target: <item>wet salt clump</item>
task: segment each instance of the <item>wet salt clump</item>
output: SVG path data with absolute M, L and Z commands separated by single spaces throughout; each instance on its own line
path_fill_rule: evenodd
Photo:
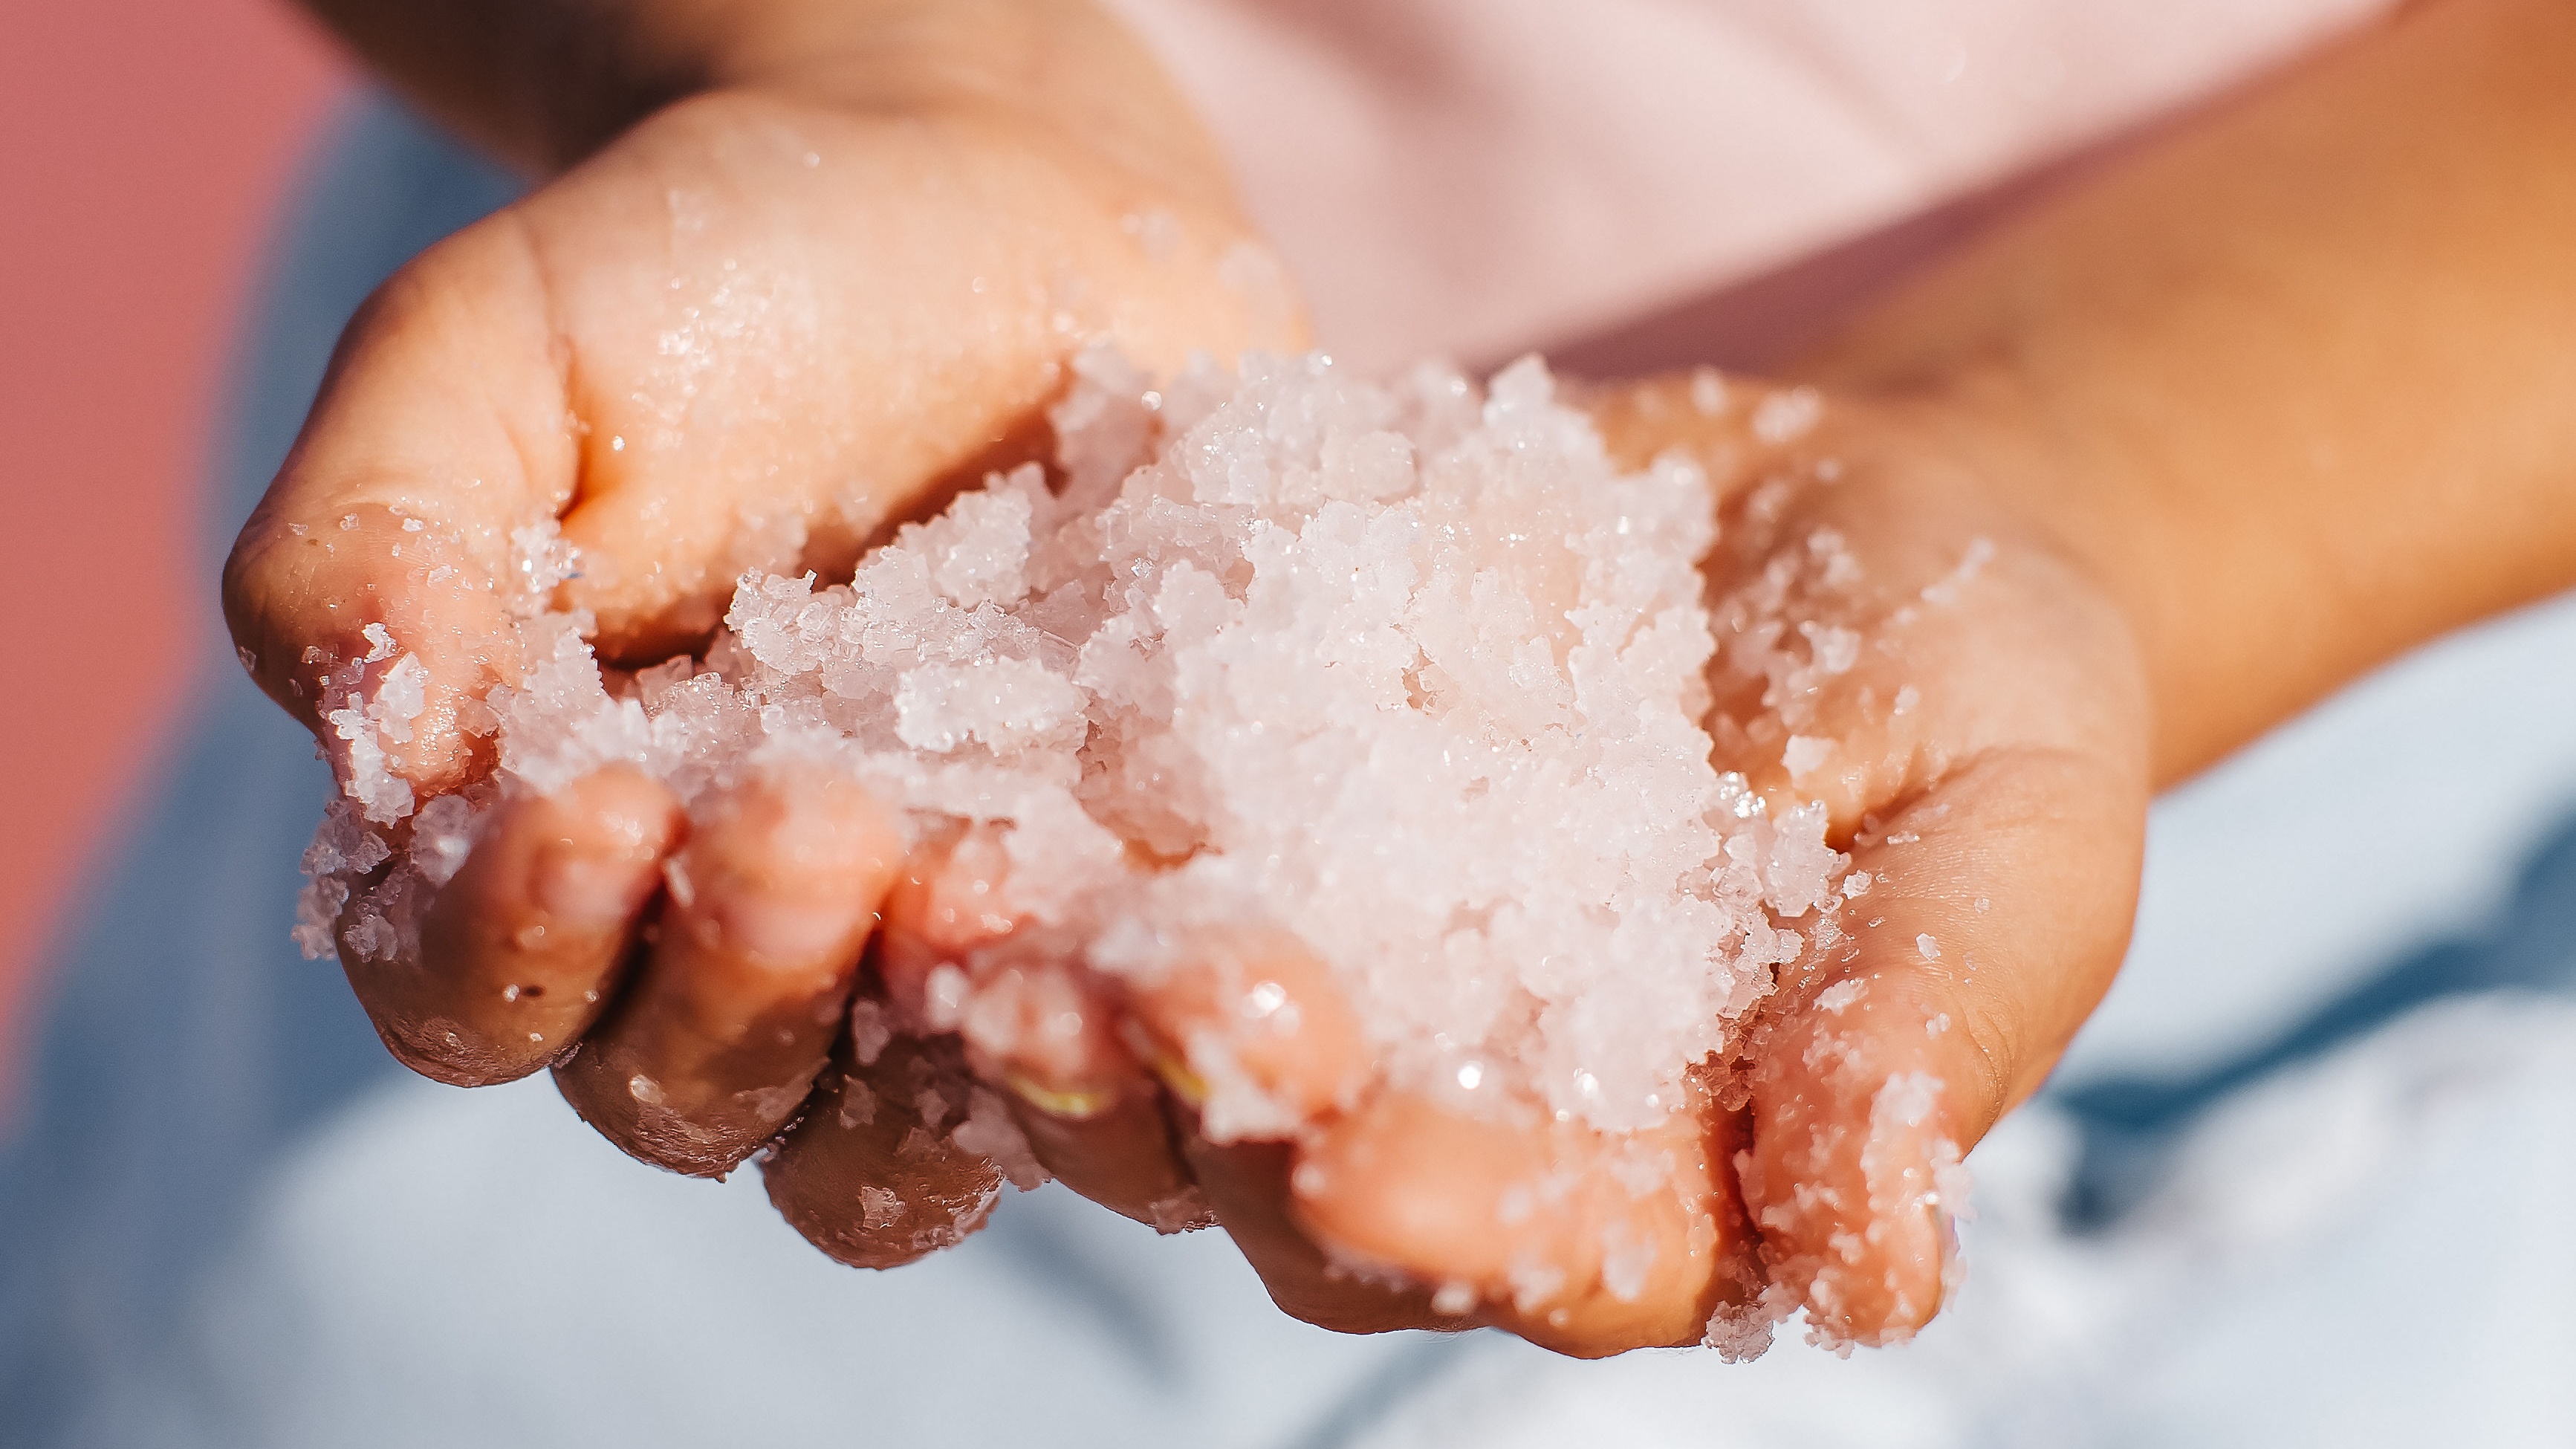
M 849 583 L 746 575 L 713 647 L 610 687 L 571 616 L 531 616 L 522 627 L 525 678 L 490 701 L 503 793 L 552 791 L 611 761 L 641 766 L 693 801 L 779 759 L 843 768 L 925 840 L 980 826 L 1007 859 L 993 911 L 1096 971 L 1146 984 L 1251 931 L 1297 943 L 1347 996 L 1387 1079 L 1463 1103 L 1521 1101 L 1610 1132 L 1648 1127 L 1691 1102 L 1691 1069 L 1725 1052 L 1782 967 L 1835 938 L 1832 913 L 1848 893 L 1820 806 L 1772 814 L 1741 777 L 1713 769 L 1705 676 L 1716 648 L 1698 566 L 1715 539 L 1708 480 L 1679 459 L 1624 474 L 1535 359 L 1503 371 L 1486 390 L 1435 366 L 1383 385 L 1350 378 L 1325 359 L 1247 359 L 1238 378 L 1204 365 L 1157 391 L 1112 355 L 1091 353 L 1055 413 L 1060 467 L 1001 475 L 862 559 Z M 315 847 L 300 941 L 324 950 L 349 877 L 383 864 L 364 844 L 413 805 L 382 760 L 421 705 L 390 653 L 341 689 L 353 780 Z M 1271 1130 L 1284 1117 L 1215 1042 L 1190 1054 L 1212 1136 Z M 443 802 L 391 874 L 433 885 L 454 870 L 472 823 Z M 1856 641 L 1831 630 L 1809 636 L 1815 677 L 1850 669 Z M 935 1004 L 948 1023 L 977 1020 L 972 959 Z M 1007 1158 L 1011 1145 L 979 1102 L 957 1136 Z M 568 567 L 530 539 L 530 583 Z M 1768 421 L 1785 437 L 1811 421 L 1793 408 Z M 1801 741 L 1799 766 L 1824 767 L 1825 746 Z M 1836 563 L 1840 540 L 1818 536 L 1819 568 Z M 1620 1285 L 1645 1268 L 1620 1257 Z

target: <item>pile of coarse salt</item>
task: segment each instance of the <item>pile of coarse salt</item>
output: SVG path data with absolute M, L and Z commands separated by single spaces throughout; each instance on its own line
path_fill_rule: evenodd
M 993 480 L 864 558 L 849 584 L 748 575 L 713 648 L 609 688 L 572 617 L 531 616 L 525 681 L 492 700 L 502 768 L 495 794 L 552 790 L 607 762 L 632 761 L 693 801 L 779 756 L 837 763 L 924 837 L 967 821 L 996 829 L 1008 858 L 1003 908 L 1106 974 L 1151 980 L 1211 930 L 1284 930 L 1327 966 L 1353 1003 L 1387 1079 L 1459 1102 L 1527 1102 L 1611 1132 L 1653 1125 L 1685 1101 L 1693 1066 L 1725 1053 L 1782 966 L 1830 943 L 1841 857 L 1826 844 L 1820 805 L 1770 815 L 1740 777 L 1712 767 L 1705 678 L 1714 647 L 1699 562 L 1715 541 L 1714 500 L 1701 472 L 1676 458 L 1625 474 L 1534 358 L 1477 386 L 1430 365 L 1384 384 L 1352 378 L 1323 358 L 1246 358 L 1237 376 L 1203 364 L 1159 392 L 1110 353 L 1093 351 L 1054 414 L 1060 457 L 1054 487 L 1035 465 Z M 399 660 L 342 721 L 354 772 L 310 858 L 304 941 L 322 951 L 353 876 L 388 859 L 374 828 L 410 813 L 409 795 L 368 765 L 420 706 Z M 481 805 L 450 797 L 421 810 L 409 849 L 362 900 L 354 950 L 406 951 L 418 904 L 460 864 Z M 1293 1125 L 1237 1075 L 1207 1069 L 1206 1129 L 1218 1139 Z

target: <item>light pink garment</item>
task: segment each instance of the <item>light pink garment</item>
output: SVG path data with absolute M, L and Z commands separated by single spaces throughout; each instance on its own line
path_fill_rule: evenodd
M 1323 342 L 1365 366 L 1432 352 L 1484 359 L 1628 320 L 1904 217 L 2174 107 L 2391 8 L 2392 0 L 1112 0 L 1165 57 L 1232 157 L 1249 205 L 1306 286 Z

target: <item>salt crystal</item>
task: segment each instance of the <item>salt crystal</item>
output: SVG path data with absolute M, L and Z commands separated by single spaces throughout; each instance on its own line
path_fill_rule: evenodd
M 1794 778 L 1802 778 L 1813 773 L 1832 753 L 1832 742 L 1821 738 L 1793 735 L 1787 740 L 1782 757 L 1783 768 Z
M 1168 263 L 1176 256 L 1186 239 L 1186 233 L 1179 219 L 1168 210 L 1154 208 L 1138 213 L 1130 213 L 1121 217 L 1121 229 L 1138 243 L 1149 261 L 1159 264 Z
M 1603 1286 L 1620 1302 L 1634 1302 L 1642 1295 L 1657 1256 L 1656 1246 L 1651 1239 L 1631 1238 L 1624 1222 L 1614 1221 L 1604 1235 L 1605 1250 L 1601 1268 Z
M 1935 938 L 1929 933 L 1918 934 L 1915 942 L 1918 953 L 1924 960 L 1938 960 L 1941 956 L 1941 950 Z
M 867 1082 L 854 1077 L 845 1084 L 838 1115 L 839 1124 L 846 1129 L 870 1124 L 874 1121 L 879 1104 L 878 1096 Z
M 1712 416 L 1722 414 L 1728 406 L 1728 391 L 1723 376 L 1714 368 L 1702 367 L 1694 370 L 1689 386 L 1690 400 L 1696 412 Z
M 1776 446 L 1793 441 L 1811 431 L 1823 414 L 1822 395 L 1812 387 L 1798 387 L 1766 396 L 1755 408 L 1751 424 L 1756 438 L 1763 443 Z
M 1009 866 L 975 916 L 1041 934 L 1057 957 L 1145 987 L 1224 940 L 1281 939 L 1322 966 L 1350 1003 L 1384 1079 L 1499 1112 L 1523 1102 L 1608 1132 L 1646 1128 L 1694 1102 L 1693 1071 L 1736 1050 L 1781 970 L 1842 937 L 1834 912 L 1867 888 L 1832 846 L 1821 805 L 1763 798 L 1716 768 L 1705 715 L 1720 633 L 1699 566 L 1717 538 L 1711 481 L 1679 458 L 1624 473 L 1536 358 L 1476 384 L 1434 364 L 1372 383 L 1319 358 L 1247 357 L 1234 374 L 1204 362 L 1159 381 L 1096 349 L 1075 358 L 1071 389 L 1053 410 L 1061 468 L 995 478 L 867 555 L 847 581 L 746 574 L 708 652 L 611 691 L 582 635 L 588 620 L 548 610 L 578 561 L 549 525 L 517 532 L 502 597 L 516 615 L 524 676 L 480 704 L 501 761 L 492 799 L 552 791 L 609 762 L 634 766 L 696 803 L 784 756 L 843 769 L 923 839 L 977 831 Z M 410 674 L 335 684 L 329 719 L 359 776 L 343 825 L 403 819 L 411 804 L 391 761 L 416 714 Z M 1249 1018 L 1187 1044 L 1211 1136 L 1297 1129 L 1300 1120 L 1233 1060 Z M 1769 606 L 1783 697 L 1807 698 L 1860 660 L 1857 631 L 1804 617 L 1785 591 Z M 894 1032 L 965 1028 L 999 972 L 972 951 L 933 970 L 921 1021 L 852 1008 L 853 1043 L 866 1061 Z M 445 805 L 392 874 L 426 889 L 470 824 Z M 1806 590 L 1850 590 L 1857 571 L 1841 538 L 1822 530 L 1796 553 Z M 1816 426 L 1822 400 L 1799 389 L 1765 398 L 1752 426 L 1776 443 Z M 943 1112 L 973 1151 L 1009 1157 L 999 1120 L 961 1101 Z M 1227 259 L 1228 282 L 1259 301 L 1276 262 L 1248 252 Z M 1794 778 L 1832 758 L 1825 730 L 1788 730 Z M 1706 373 L 1691 383 L 1693 408 L 1727 408 L 1723 381 Z M 334 866 L 316 876 L 373 898 L 392 887 Z M 348 905 L 316 890 L 311 915 Z
M 410 725 L 426 708 L 427 671 L 415 655 L 407 654 L 378 674 L 371 689 L 364 687 L 369 665 L 389 656 L 396 644 L 380 624 L 369 624 L 364 631 L 373 647 L 367 659 L 331 672 L 325 695 L 345 699 L 345 707 L 325 712 L 330 736 L 342 743 L 336 761 L 344 795 L 359 804 L 367 821 L 389 825 L 410 815 L 415 802 L 410 782 L 399 774 L 401 759 L 386 746 L 408 744 L 414 736 Z
M 470 850 L 478 817 L 471 803 L 461 796 L 450 795 L 431 800 L 416 814 L 410 856 L 413 865 L 431 885 L 444 885 L 463 865 Z
M 968 1115 L 950 1134 L 957 1148 L 989 1158 L 1018 1190 L 1032 1191 L 1051 1178 L 1038 1161 L 1005 1102 L 991 1090 L 979 1086 L 972 1091 Z
M 882 1003 L 868 998 L 861 998 L 853 1003 L 850 1015 L 851 1039 L 854 1056 L 862 1066 L 873 1065 L 894 1037 L 895 1029 L 889 1012 Z
M 1848 672 L 1857 662 L 1861 640 L 1859 633 L 1851 628 L 1808 621 L 1799 626 L 1800 632 L 1809 642 L 1814 666 L 1818 672 L 1828 677 Z
M 1196 1231 L 1217 1225 L 1214 1211 L 1194 1184 L 1148 1204 L 1149 1222 L 1158 1233 L 1166 1235 Z
M 965 972 L 953 963 L 942 962 L 930 972 L 926 988 L 926 1024 L 934 1030 L 951 1030 L 964 1019 L 967 997 L 971 984 Z
M 335 930 L 337 918 L 350 893 L 349 881 L 335 876 L 326 876 L 306 883 L 299 893 L 296 922 L 290 937 L 307 960 L 319 959 L 333 953 L 337 948 Z

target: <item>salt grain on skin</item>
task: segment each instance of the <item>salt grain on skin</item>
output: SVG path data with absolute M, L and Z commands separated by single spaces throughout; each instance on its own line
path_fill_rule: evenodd
M 1766 812 L 1741 779 L 1713 771 L 1693 702 L 1713 648 L 1696 565 L 1714 539 L 1707 479 L 1678 461 L 1623 476 L 1535 361 L 1505 371 L 1483 395 L 1455 374 L 1425 367 L 1391 387 L 1350 380 L 1322 359 L 1252 360 L 1240 380 L 1203 368 L 1143 405 L 1143 378 L 1093 353 L 1067 403 L 1061 491 L 1028 469 L 973 492 L 865 560 L 849 586 L 756 576 L 745 581 L 706 669 L 647 698 L 610 698 L 577 634 L 543 617 L 529 624 L 531 676 L 501 710 L 505 787 L 546 790 L 622 758 L 694 797 L 783 755 L 840 763 L 922 832 L 963 820 L 1003 827 L 1008 856 L 1044 867 L 1010 873 L 1005 914 L 1064 935 L 1096 969 L 1151 980 L 1211 933 L 1283 927 L 1336 974 L 1397 1081 L 1500 1086 L 1606 1129 L 1648 1126 L 1685 1099 L 1688 1067 L 1724 1049 L 1841 892 L 1821 808 Z M 934 1015 L 962 1019 L 974 986 L 964 971 L 936 982 Z M 1810 425 L 1812 404 L 1781 395 L 1774 430 Z M 1823 665 L 1848 667 L 1852 641 L 1830 632 L 1816 641 Z M 1211 1121 L 1261 1119 L 1262 1103 L 1214 1101 Z M 1177 868 L 1140 871 L 1131 845 Z
M 1820 1009 L 1839 1015 L 1860 999 L 1865 989 L 1864 983 L 1856 979 L 1840 982 L 1820 992 L 1816 998 L 1816 1004 Z
M 838 767 L 897 815 L 916 840 L 985 826 L 1009 865 L 992 909 L 1101 972 L 1149 983 L 1215 941 L 1269 931 L 1322 962 L 1356 1010 L 1387 1079 L 1474 1103 L 1524 1100 L 1607 1131 L 1649 1127 L 1692 1098 L 1691 1068 L 1733 1048 L 1781 970 L 1841 933 L 1832 914 L 1870 887 L 1827 842 L 1821 805 L 1777 809 L 1710 762 L 1702 682 L 1716 648 L 1699 565 L 1716 532 L 1709 480 L 1678 458 L 1624 474 L 1534 359 L 1482 387 L 1430 365 L 1383 385 L 1352 378 L 1323 358 L 1248 358 L 1239 377 L 1204 365 L 1159 387 L 1097 350 L 1055 411 L 1061 467 L 1000 475 L 863 559 L 849 582 L 747 575 L 704 661 L 674 660 L 612 693 L 573 618 L 547 608 L 578 562 L 551 529 L 521 530 L 509 581 L 526 675 L 489 702 L 501 766 L 494 799 L 553 791 L 613 761 L 637 766 L 697 804 L 782 761 Z M 409 798 L 327 821 L 307 922 L 344 903 L 377 828 L 411 813 Z M 1192 1047 L 1211 1136 L 1276 1121 L 1279 1109 Z M 398 941 L 410 927 L 394 896 L 447 855 L 401 862 L 357 909 Z M 1821 402 L 1795 391 L 1764 400 L 1755 430 L 1783 442 L 1815 426 Z M 1862 641 L 1846 629 L 1806 631 L 1806 666 L 1819 681 L 1853 668 Z M 949 965 L 931 982 L 932 1015 L 951 1025 L 972 1016 L 979 974 Z M 353 731 L 377 738 L 398 711 L 359 679 Z M 1846 582 L 1855 569 L 1838 538 L 1820 537 L 1813 567 Z M 1787 765 L 1800 775 L 1829 757 L 1825 739 L 1794 737 Z M 1713 373 L 1691 391 L 1704 412 L 1729 404 Z M 1007 1147 L 998 1116 L 968 1134 Z M 852 1020 L 879 1050 L 887 1022 Z

